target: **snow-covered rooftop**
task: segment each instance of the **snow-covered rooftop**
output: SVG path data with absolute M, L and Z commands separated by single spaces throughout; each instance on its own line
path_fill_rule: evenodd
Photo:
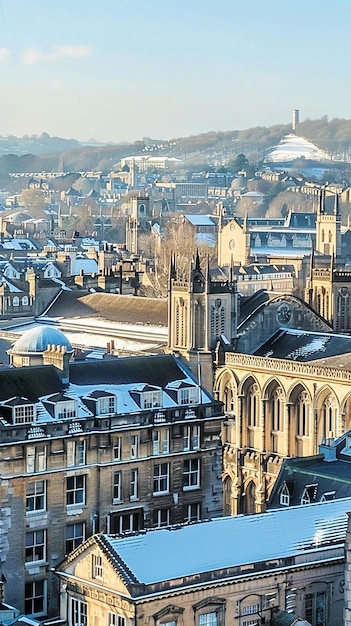
M 332 544 L 344 544 L 347 525 L 347 514 L 351 509 L 351 497 L 345 499 L 270 511 L 263 514 L 227 517 L 191 525 L 157 530 L 122 538 L 106 537 L 111 546 L 140 582 L 150 584 L 225 568 L 297 556 L 311 560 L 310 553 Z

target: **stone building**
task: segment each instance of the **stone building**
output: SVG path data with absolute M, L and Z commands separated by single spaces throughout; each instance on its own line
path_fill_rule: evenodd
M 269 512 L 263 515 L 230 517 L 171 529 L 161 529 L 123 538 L 103 534 L 93 536 L 70 555 L 56 570 L 60 578 L 61 602 L 61 619 L 69 626 L 93 624 L 98 620 L 109 626 L 217 626 L 267 624 L 271 626 L 296 623 L 300 618 L 315 626 L 339 626 L 342 622 L 344 603 L 344 546 L 351 503 L 349 499 Z
M 14 605 L 23 613 L 37 617 L 58 615 L 58 581 L 52 570 L 56 563 L 91 535 L 98 532 L 117 534 L 216 517 L 222 514 L 221 453 L 220 439 L 222 407 L 198 382 L 180 360 L 170 355 L 104 359 L 97 362 L 69 362 L 71 351 L 69 342 L 61 337 L 62 333 L 51 328 L 22 335 L 11 351 L 12 364 L 28 366 L 0 369 L 0 555 L 6 602 Z

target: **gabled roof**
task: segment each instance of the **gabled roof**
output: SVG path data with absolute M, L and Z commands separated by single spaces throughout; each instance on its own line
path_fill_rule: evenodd
M 331 546 L 343 546 L 345 540 L 348 518 L 347 512 L 351 510 L 351 497 L 342 500 L 320 503 L 308 506 L 287 508 L 249 516 L 232 516 L 195 524 L 148 531 L 125 537 L 102 535 L 87 541 L 85 545 L 90 546 L 93 541 L 97 542 L 122 578 L 130 587 L 133 583 L 169 585 L 168 581 L 173 581 L 172 586 L 178 587 L 187 585 L 186 578 L 202 574 L 216 573 L 210 578 L 218 580 L 236 574 L 242 576 L 241 570 L 234 570 L 248 564 L 266 564 L 277 559 L 281 560 L 298 558 L 300 567 L 305 559 L 310 562 L 312 554 Z M 83 544 L 67 558 L 66 565 L 74 560 L 85 549 Z M 65 572 L 65 562 L 60 570 Z M 192 583 L 194 579 L 188 578 L 188 584 Z M 142 593 L 147 593 L 144 587 Z
M 10 398 L 20 395 L 33 402 L 37 401 L 39 397 L 52 393 L 62 391 L 63 385 L 58 375 L 57 369 L 53 366 L 49 365 L 41 366 L 0 369 L 0 401 L 4 401 Z
M 348 355 L 348 362 L 351 367 L 351 337 L 329 333 L 322 333 L 298 330 L 294 329 L 281 328 L 254 352 L 255 355 L 276 358 L 307 362 L 322 358 L 334 357 L 340 355 Z

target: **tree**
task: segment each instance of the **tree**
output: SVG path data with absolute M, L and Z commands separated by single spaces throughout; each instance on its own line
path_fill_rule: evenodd
M 26 189 L 21 192 L 19 197 L 19 201 L 24 204 L 29 213 L 35 218 L 39 219 L 44 217 L 43 212 L 46 206 L 45 197 L 43 191 L 39 189 Z

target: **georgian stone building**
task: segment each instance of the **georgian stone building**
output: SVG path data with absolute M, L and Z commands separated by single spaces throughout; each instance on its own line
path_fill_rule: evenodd
M 120 534 L 215 517 L 222 514 L 221 455 L 220 437 L 223 407 L 202 387 L 184 364 L 171 355 L 103 359 L 96 362 L 69 362 L 73 349 L 62 333 L 50 327 L 27 331 L 9 351 L 14 367 L 0 369 L 0 549 L 1 571 L 4 582 L 4 600 L 28 615 L 40 617 L 57 615 L 59 606 L 58 580 L 51 569 L 67 554 L 96 532 Z
M 345 559 L 344 548 L 350 504 L 349 499 L 269 512 L 263 515 L 229 517 L 171 529 L 161 529 L 123 538 L 103 534 L 91 537 L 55 569 L 60 578 L 61 619 L 67 626 L 86 625 L 98 622 L 110 626 L 217 626 L 266 624 L 277 626 L 302 622 L 300 626 L 339 626 L 342 622 L 344 603 L 344 575 Z M 348 544 L 348 575 L 351 569 Z M 347 615 L 350 624 L 350 602 L 348 602 Z

